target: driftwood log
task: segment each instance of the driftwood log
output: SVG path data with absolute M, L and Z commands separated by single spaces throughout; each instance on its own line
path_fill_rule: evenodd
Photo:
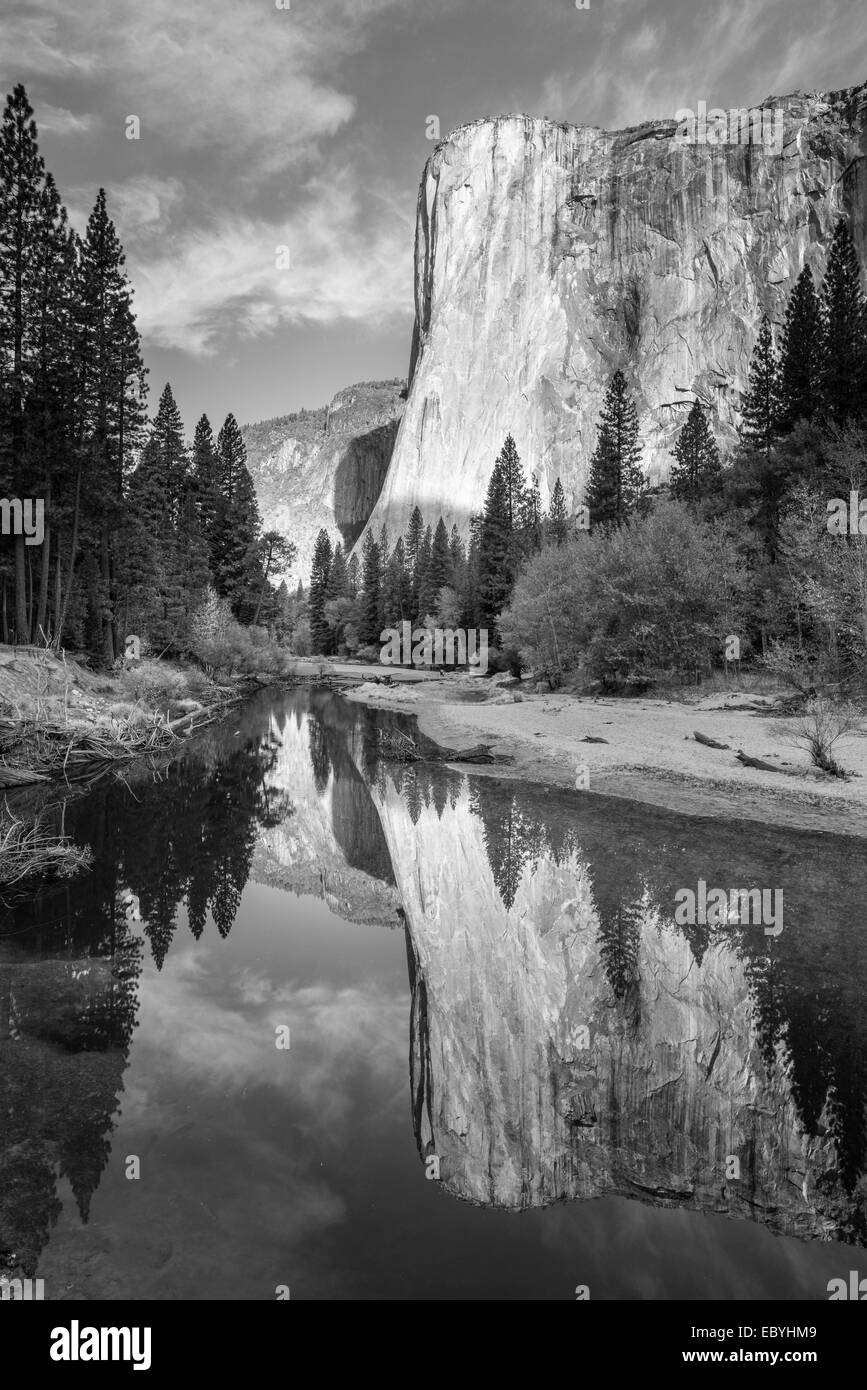
M 717 741 L 712 738 L 697 731 L 694 731 L 693 736 L 696 741 L 703 745 L 714 749 L 723 750 L 729 749 L 731 745 Z
M 765 760 L 759 759 L 746 754 L 742 750 L 738 750 L 736 756 L 738 761 L 742 764 L 749 767 L 785 774 L 788 770 Z

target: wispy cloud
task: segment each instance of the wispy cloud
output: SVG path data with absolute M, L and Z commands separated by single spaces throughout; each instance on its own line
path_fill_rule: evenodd
M 135 274 L 137 315 L 142 330 L 154 343 L 198 354 L 215 352 L 229 335 L 251 336 L 272 331 L 283 323 L 333 324 L 342 320 L 380 322 L 407 312 L 412 300 L 411 226 L 407 218 L 378 221 L 364 232 L 360 195 L 349 170 L 336 181 L 310 185 L 308 202 L 279 222 L 255 221 L 237 214 L 219 217 L 203 229 L 191 224 L 164 243 L 159 251 L 139 258 Z M 142 231 L 152 233 L 160 221 L 141 228 L 141 210 L 134 209 Z M 133 227 L 121 210 L 120 223 L 125 230 Z M 288 267 L 277 264 L 280 258 L 288 259 Z

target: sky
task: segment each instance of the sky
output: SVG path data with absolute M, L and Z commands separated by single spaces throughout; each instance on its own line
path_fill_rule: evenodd
M 242 423 L 323 405 L 340 389 L 357 381 L 407 376 L 413 317 L 413 244 L 417 190 L 438 118 L 441 135 L 474 118 L 519 112 L 612 129 L 673 115 L 678 108 L 749 106 L 797 90 L 833 90 L 867 81 L 867 7 L 862 0 L 590 0 L 585 9 L 567 0 L 1 0 L 0 83 L 4 94 L 21 80 L 35 109 L 42 152 L 80 231 L 101 185 L 123 242 L 150 379 L 152 409 L 169 379 L 189 430 L 203 410 L 217 423 L 231 410 Z

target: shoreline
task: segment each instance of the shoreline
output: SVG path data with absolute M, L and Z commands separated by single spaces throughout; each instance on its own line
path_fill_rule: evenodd
M 705 819 L 746 822 L 867 839 L 867 735 L 853 734 L 842 737 L 834 753 L 853 776 L 846 780 L 816 775 L 805 752 L 791 742 L 787 720 L 737 706 L 756 698 L 742 692 L 708 695 L 694 703 L 643 697 L 634 700 L 519 691 L 519 700 L 493 686 L 487 699 L 476 699 L 476 677 L 444 677 L 432 682 L 350 685 L 342 692 L 348 700 L 415 716 L 420 732 L 456 755 L 454 765 L 461 769 L 460 752 L 484 742 L 499 761 L 489 766 L 472 766 L 473 775 L 529 781 L 582 795 L 587 791 Z M 780 773 L 743 766 L 735 757 L 737 752 L 779 763 Z M 716 750 L 694 741 L 696 729 L 730 747 Z M 579 767 L 586 768 L 584 791 L 576 787 Z

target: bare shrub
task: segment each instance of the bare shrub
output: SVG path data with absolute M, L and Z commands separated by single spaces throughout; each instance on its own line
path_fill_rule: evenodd
M 789 728 L 792 741 L 807 751 L 814 765 L 838 777 L 847 775 L 833 757 L 834 746 L 845 734 L 861 729 L 863 720 L 859 710 L 851 703 L 835 704 L 823 696 L 815 696 L 808 701 L 802 713 L 791 722 Z

